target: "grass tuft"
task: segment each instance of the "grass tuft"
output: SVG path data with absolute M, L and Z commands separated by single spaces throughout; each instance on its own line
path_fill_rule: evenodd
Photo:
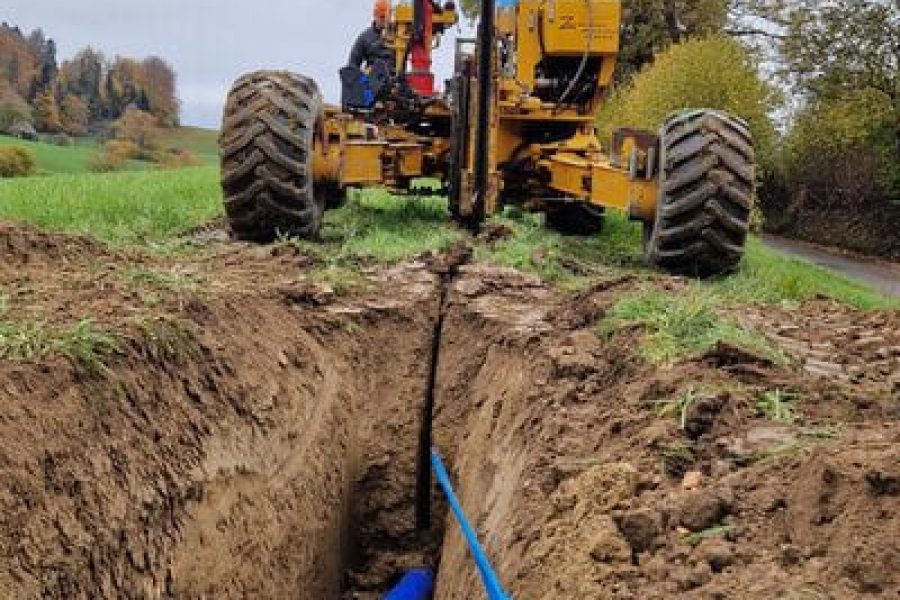
M 680 429 L 685 430 L 687 426 L 687 419 L 689 411 L 693 405 L 699 398 L 698 393 L 691 387 L 680 396 L 668 399 L 662 400 L 657 403 L 657 416 L 661 418 L 677 416 L 679 420 Z
M 640 292 L 626 297 L 616 305 L 610 315 L 601 325 L 602 330 L 607 331 L 637 325 L 643 326 L 647 333 L 642 349 L 645 358 L 656 364 L 670 364 L 688 355 L 701 352 L 712 348 L 722 341 L 755 350 L 779 362 L 782 358 L 760 335 L 747 331 L 719 314 L 720 298 L 699 286 L 689 286 L 683 293 L 675 294 L 654 290 Z
M 757 403 L 757 410 L 764 416 L 769 419 L 778 423 L 787 424 L 791 424 L 795 423 L 798 417 L 797 403 L 799 402 L 799 398 L 796 394 L 784 391 L 780 389 L 776 389 L 762 394 Z
M 110 334 L 98 328 L 87 319 L 71 325 L 62 327 L 51 326 L 44 322 L 18 323 L 0 322 L 0 359 L 15 361 L 32 361 L 54 355 L 65 357 L 95 373 L 103 369 L 105 358 L 118 348 L 118 340 Z
M 144 347 L 150 355 L 158 360 L 178 360 L 192 357 L 196 355 L 198 346 L 198 339 L 196 334 L 187 323 L 168 317 L 153 317 L 147 316 L 137 320 L 137 325 L 143 336 L 142 340 Z

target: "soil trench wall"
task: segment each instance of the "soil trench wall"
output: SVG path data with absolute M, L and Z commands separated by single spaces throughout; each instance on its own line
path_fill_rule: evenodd
M 423 391 L 436 293 L 426 280 L 403 303 L 315 310 L 277 298 L 242 297 L 215 303 L 193 314 L 198 338 L 165 343 L 138 335 L 100 378 L 74 369 L 62 361 L 48 366 L 6 366 L 0 376 L 0 482 L 0 598 L 123 598 L 200 597 L 339 598 L 349 569 L 368 569 L 369 558 L 358 550 L 384 534 L 392 513 L 381 515 L 372 496 L 408 485 L 394 477 L 380 478 L 398 437 L 410 439 L 409 461 L 414 461 L 416 419 Z M 366 500 L 350 503 L 361 489 Z M 365 530 L 360 524 L 372 521 L 381 524 Z

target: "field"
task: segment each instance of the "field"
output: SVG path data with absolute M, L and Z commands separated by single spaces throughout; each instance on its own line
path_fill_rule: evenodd
M 414 526 L 422 411 L 433 408 L 433 442 L 450 466 L 463 502 L 504 582 L 515 598 L 698 597 L 844 598 L 891 597 L 899 592 L 899 512 L 900 303 L 753 241 L 738 273 L 705 282 L 667 276 L 642 264 L 639 228 L 621 217 L 608 217 L 602 236 L 566 237 L 545 230 L 539 216 L 508 210 L 474 236 L 451 222 L 443 199 L 397 198 L 381 192 L 357 193 L 345 207 L 328 213 L 323 241 L 284 238 L 264 247 L 232 241 L 223 219 L 216 167 L 91 175 L 83 172 L 0 182 L 0 472 L 12 494 L 0 495 L 0 593 L 5 597 L 130 596 L 152 590 L 174 597 L 229 596 L 379 599 L 408 566 L 439 566 L 437 599 L 478 597 L 478 575 L 440 501 L 428 529 Z M 200 152 L 209 137 L 187 131 L 181 141 Z
M 13 145 L 28 148 L 34 152 L 39 174 L 43 175 L 54 174 L 70 174 L 87 172 L 90 161 L 100 149 L 94 138 L 77 138 L 72 146 L 58 146 L 50 143 L 34 142 L 0 135 L 0 147 Z M 213 165 L 218 161 L 217 139 L 218 133 L 214 131 L 190 127 L 161 130 L 161 145 L 165 148 L 179 148 L 191 151 L 206 165 Z M 152 168 L 151 164 L 141 161 L 129 161 L 125 170 L 143 170 Z

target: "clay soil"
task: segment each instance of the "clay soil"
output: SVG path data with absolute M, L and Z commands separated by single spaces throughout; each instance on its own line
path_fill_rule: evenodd
M 3 319 L 61 326 L 89 319 L 121 340 L 99 368 L 59 356 L 0 364 L 0 598 L 379 598 L 406 568 L 425 564 L 439 568 L 437 600 L 484 598 L 474 566 L 435 489 L 433 528 L 417 532 L 413 516 L 416 452 L 438 315 L 444 312 L 434 392 L 434 442 L 450 465 L 459 494 L 506 586 L 516 599 L 670 598 L 897 598 L 900 589 L 900 317 L 895 311 L 862 313 L 825 300 L 784 307 L 735 307 L 735 317 L 765 336 L 789 358 L 781 365 L 741 348 L 722 346 L 667 367 L 651 366 L 640 357 L 640 329 L 599 336 L 598 322 L 620 297 L 640 284 L 630 277 L 602 280 L 575 297 L 515 271 L 468 263 L 447 279 L 448 257 L 427 256 L 401 265 L 368 269 L 368 286 L 343 295 L 311 278 L 311 259 L 289 249 L 206 241 L 196 253 L 178 259 L 113 252 L 85 238 L 51 235 L 18 226 L 0 225 L 0 281 L 9 305 Z M 758 404 L 763 395 L 777 391 L 790 402 L 793 418 L 776 423 Z M 681 282 L 660 276 L 653 284 L 677 293 Z

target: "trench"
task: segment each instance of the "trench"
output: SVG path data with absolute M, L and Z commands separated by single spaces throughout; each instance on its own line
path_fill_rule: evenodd
M 48 419 L 28 406 L 20 415 L 13 405 L 1 427 L 16 428 L 4 434 L 43 455 L 41 471 L 6 479 L 24 503 L 18 508 L 3 504 L 11 523 L 21 514 L 20 533 L 3 541 L 5 554 L 17 558 L 14 580 L 0 574 L 0 590 L 5 597 L 278 598 L 374 600 L 383 596 L 408 569 L 427 565 L 440 573 L 435 599 L 477 598 L 480 586 L 461 539 L 456 535 L 424 455 L 435 444 L 459 481 L 463 503 L 493 506 L 487 530 L 503 531 L 504 508 L 521 473 L 521 460 L 509 453 L 508 440 L 489 442 L 503 403 L 525 394 L 530 379 L 518 351 L 496 347 L 483 318 L 473 316 L 469 300 L 454 289 L 466 257 L 400 274 L 390 298 L 351 299 L 323 307 L 311 306 L 303 293 L 285 292 L 281 298 L 240 297 L 210 304 L 197 312 L 204 325 L 194 348 L 181 355 L 137 338 L 100 387 L 78 373 L 59 370 L 49 379 L 39 367 L 23 377 L 22 397 L 68 398 L 66 414 Z M 40 538 L 31 528 L 48 521 L 56 525 Z M 495 551 L 504 540 L 486 540 Z
M 100 373 L 90 373 L 65 360 L 0 364 L 0 598 L 294 598 L 314 600 L 378 600 L 409 567 L 437 568 L 436 600 L 484 600 L 479 574 L 434 485 L 425 483 L 421 455 L 433 443 L 448 465 L 462 504 L 504 584 L 517 599 L 689 596 L 774 597 L 814 579 L 834 588 L 837 597 L 860 597 L 876 589 L 897 596 L 895 554 L 897 537 L 896 362 L 872 365 L 872 399 L 840 395 L 809 407 L 823 423 L 860 413 L 854 430 L 785 463 L 731 468 L 732 446 L 772 427 L 752 410 L 757 397 L 740 391 L 698 402 L 691 426 L 713 428 L 697 439 L 654 409 L 656 400 L 696 385 L 738 381 L 751 387 L 781 381 L 810 395 L 823 389 L 796 374 L 727 345 L 663 371 L 636 361 L 637 334 L 626 330 L 613 344 L 596 335 L 597 316 L 615 304 L 634 278 L 609 279 L 574 297 L 562 297 L 532 277 L 483 265 L 432 261 L 404 264 L 373 275 L 376 285 L 364 294 L 323 297 L 320 288 L 290 276 L 272 283 L 271 257 L 260 257 L 258 276 L 216 296 L 185 303 L 176 329 L 123 330 L 123 344 Z M 827 341 L 839 350 L 854 326 L 865 344 L 882 334 L 890 347 L 851 351 L 841 356 L 883 358 L 897 346 L 895 313 L 866 314 L 813 304 L 818 313 L 800 320 L 797 340 Z M 829 539 L 822 572 L 778 566 L 786 529 L 795 549 Z M 712 539 L 688 550 L 678 523 L 702 533 L 721 512 L 743 532 L 736 542 Z M 749 559 L 719 572 L 694 560 L 720 560 L 733 548 Z M 681 474 L 689 466 L 707 475 L 703 490 L 687 490 Z M 834 518 L 810 528 L 809 517 L 825 511 Z M 798 312 L 764 314 L 782 324 Z M 433 510 L 428 528 L 422 514 L 425 505 Z M 98 311 L 113 313 L 121 308 L 103 303 Z M 777 505 L 777 518 L 757 508 Z M 856 545 L 865 530 L 867 547 Z

